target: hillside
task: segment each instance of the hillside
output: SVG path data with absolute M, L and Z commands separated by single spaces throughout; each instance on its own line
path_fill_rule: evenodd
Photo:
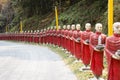
M 99 4 L 101 2 L 99 1 L 95 1 L 91 4 L 89 6 L 86 2 L 82 1 L 81 1 L 79 2 L 74 5 L 70 7 L 64 12 L 60 14 L 59 19 L 59 24 L 63 25 L 66 24 L 76 24 L 78 23 L 82 25 L 82 30 L 84 30 L 84 27 L 85 23 L 89 22 L 91 23 L 93 28 L 94 28 L 95 23 L 99 22 L 103 24 L 104 26 L 104 32 L 106 32 L 107 22 L 107 12 L 106 14 L 107 10 L 107 3 L 101 4 L 103 3 Z M 54 22 L 53 20 L 52 25 L 54 25 L 55 21 Z
M 103 28 L 106 28 L 107 19 L 106 16 L 105 12 L 107 9 L 107 0 L 103 1 L 104 2 L 98 1 L 92 1 L 95 3 L 90 4 L 83 0 L 81 1 L 80 1 L 65 9 L 64 10 L 64 11 L 59 10 L 59 25 L 63 26 L 65 24 L 75 24 L 80 23 L 82 26 L 82 30 L 84 29 L 84 25 L 86 22 L 90 22 L 94 27 L 94 25 L 97 21 L 98 22 L 104 23 L 102 24 L 106 26 Z M 33 29 L 33 30 L 40 29 L 46 27 L 50 27 L 55 25 L 55 20 L 54 9 L 53 12 L 47 14 L 41 17 L 42 16 L 36 15 L 38 16 L 32 16 L 34 17 L 24 19 L 24 30 L 28 30 Z M 17 30 L 18 27 L 14 28 L 12 28 L 12 31 Z M 104 21 L 103 19 L 104 17 Z M 103 29 L 105 30 L 107 29 Z M 99 4 L 100 3 L 102 4 Z
M 91 2 L 88 0 L 83 0 L 76 2 L 73 4 L 66 7 L 66 6 L 59 7 L 58 14 L 59 12 L 59 25 L 64 26 L 62 25 L 72 24 L 76 24 L 78 23 L 82 25 L 82 30 L 84 30 L 84 27 L 85 23 L 89 22 L 93 25 L 92 26 L 94 32 L 94 27 L 95 23 L 99 22 L 103 24 L 104 28 L 103 31 L 106 35 L 107 33 L 107 1 L 109 0 L 100 1 L 102 0 L 92 0 Z M 17 6 L 13 6 L 14 12 L 15 10 L 15 15 L 13 19 L 9 25 L 13 26 L 11 27 L 7 27 L 9 28 L 9 32 L 19 31 L 19 23 L 20 19 L 18 19 L 22 16 L 23 25 L 23 29 L 24 31 L 31 30 L 35 30 L 39 29 L 39 30 L 44 28 L 54 26 L 55 24 L 55 19 L 54 8 L 50 8 L 53 9 L 43 14 L 41 14 L 37 15 L 33 13 L 33 15 L 30 15 L 30 13 L 28 17 L 28 13 L 25 12 L 21 7 L 22 6 L 15 7 Z M 118 15 L 120 12 L 119 5 L 120 7 L 120 1 L 116 0 L 114 2 L 114 21 L 118 21 L 120 20 L 120 16 Z M 25 10 L 29 8 L 27 6 L 27 8 Z M 62 10 L 60 9 L 61 7 L 62 9 Z M 13 1 L 15 0 L 11 0 Z M 66 5 L 65 3 L 64 5 Z M 68 5 L 68 2 L 67 3 Z

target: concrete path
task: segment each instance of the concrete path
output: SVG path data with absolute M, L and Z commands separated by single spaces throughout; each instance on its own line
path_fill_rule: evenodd
M 0 80 L 77 80 L 75 76 L 65 64 L 59 56 L 47 48 L 45 47 L 40 46 L 32 45 L 21 43 L 17 43 L 4 41 L 0 41 Z

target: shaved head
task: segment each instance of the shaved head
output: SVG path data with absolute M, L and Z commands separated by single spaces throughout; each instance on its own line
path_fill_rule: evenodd
M 113 29 L 114 33 L 120 34 L 120 22 L 115 22 L 113 25 Z
M 102 32 L 102 24 L 101 23 L 97 23 L 95 26 L 95 30 L 98 32 Z

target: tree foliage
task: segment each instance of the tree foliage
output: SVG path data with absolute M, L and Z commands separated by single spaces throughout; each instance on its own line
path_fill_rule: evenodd
M 15 8 L 19 7 L 23 10 L 23 14 L 27 14 L 27 17 L 30 17 L 34 15 L 43 15 L 48 13 L 52 11 L 53 10 L 55 5 L 56 5 L 61 8 L 65 7 L 65 5 L 70 6 L 68 5 L 72 5 L 79 1 L 80 0 L 48 0 L 50 1 L 46 0 L 12 0 L 13 4 Z

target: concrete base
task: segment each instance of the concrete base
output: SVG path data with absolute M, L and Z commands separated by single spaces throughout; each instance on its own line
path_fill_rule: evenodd
M 62 48 L 63 51 L 66 49 Z
M 83 60 L 79 59 L 79 62 L 82 63 L 82 61 Z
M 64 53 L 68 54 L 70 52 L 67 51 Z
M 76 60 L 72 63 L 78 63 L 79 61 L 80 60 Z
M 84 66 L 80 68 L 79 67 L 79 71 L 83 71 L 90 70 L 90 69 L 89 65 L 88 67 Z
M 105 80 L 103 78 L 99 78 L 97 79 L 95 76 L 94 78 L 89 78 L 88 80 Z
M 70 54 L 69 58 L 73 58 L 75 56 L 71 55 Z

